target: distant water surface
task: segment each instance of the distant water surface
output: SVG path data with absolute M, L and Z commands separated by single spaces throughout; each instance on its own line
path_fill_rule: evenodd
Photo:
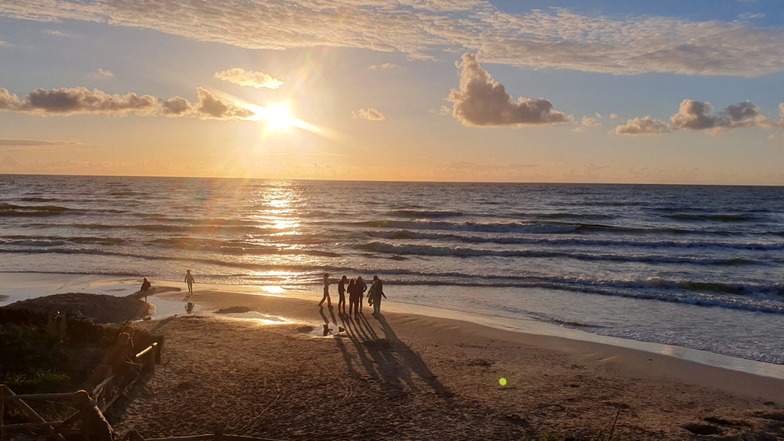
M 268 286 L 319 293 L 320 274 L 381 277 L 393 301 L 478 313 L 490 317 L 531 318 L 604 335 L 675 345 L 784 365 L 784 187 L 618 185 L 393 183 L 157 178 L 24 176 L 0 175 L 0 271 L 137 276 L 160 280 L 180 281 L 186 269 L 192 269 L 199 283 Z

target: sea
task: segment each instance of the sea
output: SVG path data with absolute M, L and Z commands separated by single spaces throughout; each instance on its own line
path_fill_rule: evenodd
M 0 175 L 0 272 L 145 277 L 153 281 L 182 281 L 186 269 L 191 269 L 198 283 L 296 292 L 320 299 L 322 273 L 329 273 L 334 284 L 342 276 L 381 277 L 390 303 L 474 314 L 488 323 L 531 320 L 595 335 L 665 345 L 784 366 L 784 187 L 647 185 L 282 181 L 237 179 Z

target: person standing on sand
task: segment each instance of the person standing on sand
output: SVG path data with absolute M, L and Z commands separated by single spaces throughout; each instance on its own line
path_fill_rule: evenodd
M 362 306 L 364 294 L 368 288 L 360 275 L 356 280 L 356 288 L 358 295 L 358 299 L 359 313 L 362 313 Z
M 190 269 L 189 268 L 186 272 L 185 279 L 183 280 L 187 283 L 188 289 L 188 295 L 186 298 L 190 297 L 193 293 L 193 287 L 192 287 L 195 281 Z
M 329 293 L 329 275 L 328 273 L 324 273 L 323 278 L 324 285 L 323 290 L 323 296 L 321 300 L 318 305 L 321 308 L 325 300 L 327 301 L 328 307 L 328 308 L 332 309 L 331 300 Z
M 339 303 L 338 304 L 339 313 L 344 314 L 346 313 L 346 300 L 345 296 L 346 288 L 346 282 L 348 282 L 348 278 L 344 275 L 343 275 L 338 284 Z
M 349 296 L 349 314 L 354 314 L 358 309 L 358 295 L 357 293 L 355 279 L 350 279 L 347 289 Z
M 368 302 L 373 305 L 374 309 L 373 315 L 380 314 L 381 302 L 382 297 L 387 298 L 383 292 L 383 284 L 381 280 L 376 276 L 373 277 L 373 282 L 369 291 L 368 298 Z

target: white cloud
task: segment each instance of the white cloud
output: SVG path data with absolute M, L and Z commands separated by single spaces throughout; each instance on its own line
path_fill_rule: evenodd
M 59 38 L 73 38 L 73 36 L 57 30 L 49 29 L 47 29 L 42 31 L 43 34 L 46 35 Z
M 572 130 L 575 132 L 581 132 L 593 127 L 600 127 L 601 125 L 600 120 L 604 118 L 598 113 L 593 116 L 594 117 L 584 116 L 582 117 L 579 123 L 579 126 Z
M 384 63 L 382 64 L 378 64 L 369 66 L 368 69 L 372 71 L 398 70 L 403 68 L 399 65 L 391 63 Z
M 352 118 L 363 119 L 373 121 L 381 121 L 385 119 L 385 116 L 381 112 L 376 109 L 372 108 L 365 109 L 361 109 L 357 111 L 352 112 Z
M 0 4 L 0 16 L 45 22 L 80 20 L 151 29 L 196 40 L 218 42 L 253 49 L 283 49 L 322 46 L 361 48 L 379 51 L 398 51 L 412 58 L 432 58 L 438 54 L 460 52 L 478 53 L 485 62 L 542 68 L 570 69 L 618 74 L 665 72 L 689 75 L 722 75 L 754 77 L 784 70 L 784 30 L 773 27 L 755 27 L 745 21 L 688 21 L 670 17 L 638 16 L 607 17 L 579 15 L 564 9 L 536 10 L 526 14 L 510 14 L 501 12 L 487 0 L 465 0 L 458 2 L 434 0 L 346 0 L 330 2 L 307 0 L 213 2 L 206 8 L 202 0 L 180 0 L 173 14 L 170 2 L 146 1 L 55 1 L 3 0 Z
M 256 88 L 261 88 L 276 89 L 283 85 L 285 82 L 269 74 L 262 72 L 245 71 L 243 68 L 232 68 L 231 69 L 216 73 L 215 78 L 230 82 L 244 86 L 248 86 Z
M 453 89 L 447 99 L 454 104 L 453 111 L 453 116 L 466 126 L 512 126 L 556 123 L 568 121 L 572 118 L 563 113 L 555 110 L 550 102 L 544 99 L 519 98 L 514 102 L 503 85 L 495 81 L 488 72 L 484 71 L 479 64 L 474 54 L 464 54 L 461 61 L 457 66 L 460 73 L 459 89 Z
M 653 119 L 651 116 L 644 116 L 646 117 L 629 119 L 624 125 L 618 126 L 610 132 L 619 135 L 629 135 L 652 134 L 660 134 L 670 132 L 670 128 L 665 122 Z
M 106 79 L 113 78 L 114 74 L 110 71 L 105 69 L 100 68 L 93 72 L 90 76 L 94 79 Z

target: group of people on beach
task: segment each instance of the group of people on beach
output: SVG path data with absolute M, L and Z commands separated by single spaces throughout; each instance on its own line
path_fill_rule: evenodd
M 381 310 L 381 299 L 386 297 L 383 291 L 383 282 L 377 276 L 373 276 L 373 282 L 369 288 L 361 276 L 354 279 L 349 279 L 344 274 L 338 283 L 338 309 L 340 314 L 361 314 L 365 292 L 367 291 L 368 304 L 373 306 L 374 310 L 373 315 L 380 314 Z M 329 291 L 330 282 L 328 273 L 324 273 L 323 278 L 323 296 L 318 305 L 321 307 L 326 300 L 329 309 L 333 308 Z M 348 312 L 346 312 L 346 294 L 348 294 L 349 305 Z

